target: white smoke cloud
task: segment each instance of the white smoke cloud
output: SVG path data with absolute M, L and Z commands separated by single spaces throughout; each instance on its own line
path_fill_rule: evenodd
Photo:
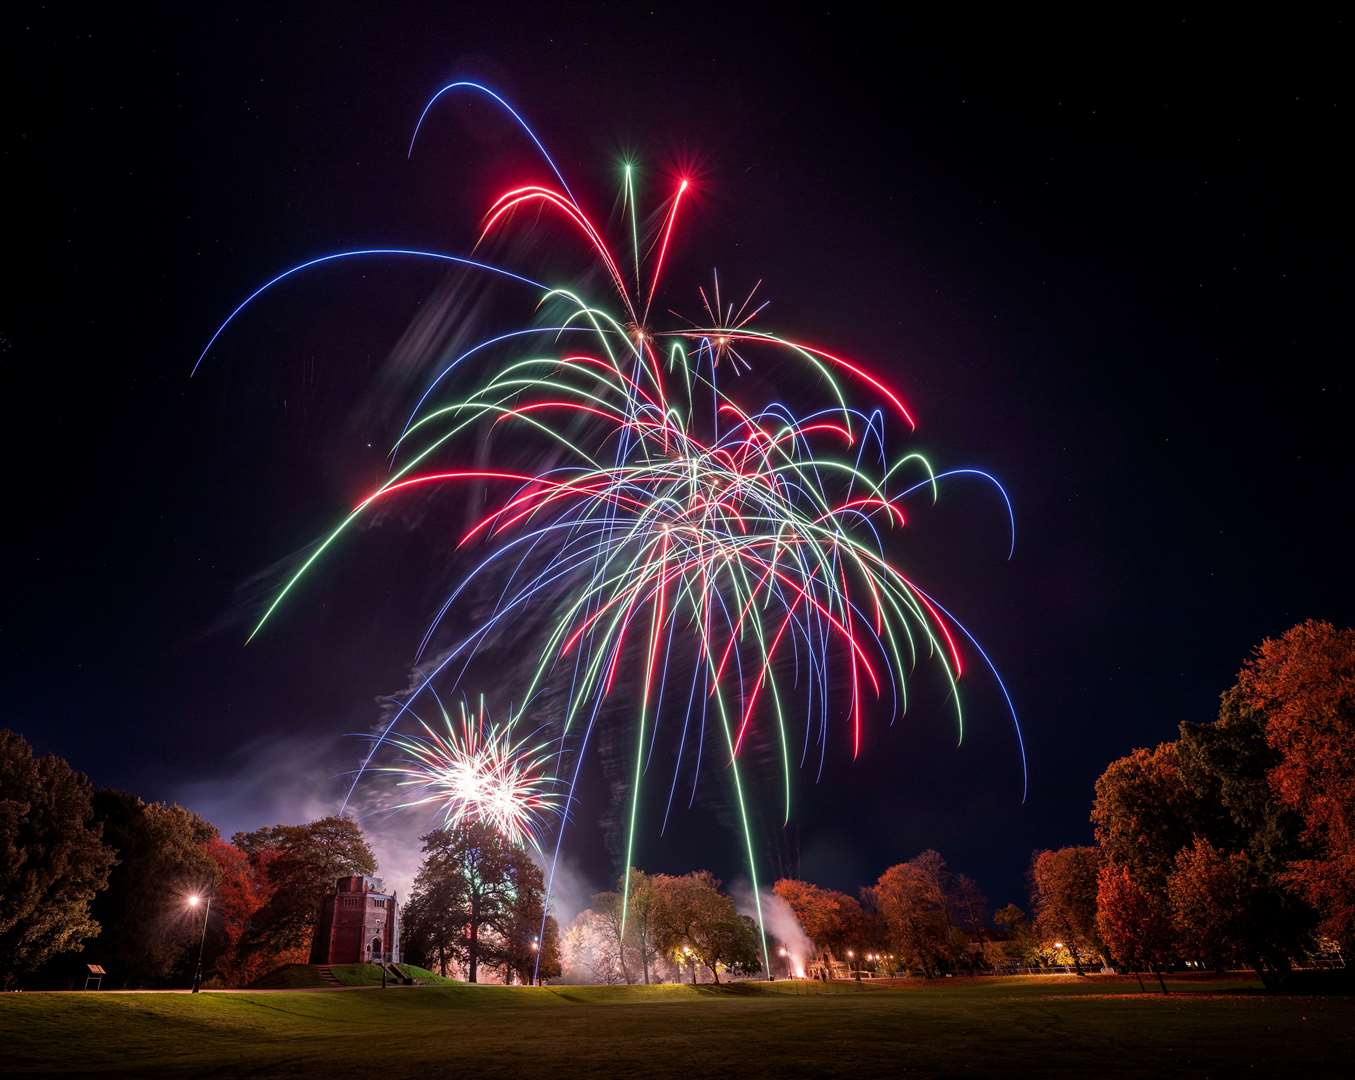
M 760 889 L 758 894 L 763 922 L 769 936 L 768 945 L 772 952 L 773 974 L 779 977 L 788 973 L 803 978 L 808 961 L 814 956 L 815 946 L 802 929 L 789 904 L 770 890 Z M 745 880 L 739 880 L 732 885 L 731 892 L 740 913 L 756 919 L 757 911 L 752 888 Z
M 261 737 L 239 747 L 213 776 L 184 782 L 175 789 L 172 798 L 212 822 L 226 839 L 239 832 L 277 824 L 300 824 L 336 814 L 351 781 L 352 757 L 340 764 L 334 759 L 342 752 L 352 755 L 352 743 L 331 737 L 284 734 Z M 405 899 L 422 858 L 419 837 L 436 826 L 436 816 L 419 810 L 395 810 L 385 785 L 362 784 L 348 810 L 360 824 L 377 858 L 379 876 Z
M 572 860 L 562 854 L 557 865 L 551 891 L 550 911 L 556 918 L 561 928 L 569 926 L 580 912 L 590 907 L 592 896 L 599 890 Z M 550 880 L 550 867 L 549 858 L 541 863 L 546 877 Z

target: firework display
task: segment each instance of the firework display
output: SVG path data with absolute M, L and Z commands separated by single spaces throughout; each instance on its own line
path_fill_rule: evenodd
M 623 723 L 633 752 L 625 821 L 627 867 L 640 826 L 641 786 L 662 724 L 678 748 L 666 777 L 665 825 L 679 788 L 693 791 L 704 761 L 727 767 L 756 898 L 757 866 L 741 761 L 754 740 L 776 757 L 777 815 L 790 818 L 795 770 L 812 762 L 818 770 L 834 743 L 855 758 L 871 718 L 893 719 L 908 706 L 908 674 L 921 660 L 932 660 L 963 736 L 960 682 L 968 655 L 983 662 L 1012 706 L 996 669 L 970 632 L 907 571 L 900 558 L 915 500 L 934 502 L 950 479 L 978 479 L 998 491 L 1015 535 L 1010 503 L 996 479 L 979 469 L 936 470 L 918 451 L 894 453 L 889 444 L 917 427 L 901 395 L 864 365 L 820 346 L 761 327 L 760 282 L 737 303 L 723 297 L 718 275 L 698 290 L 703 316 L 679 326 L 654 324 L 665 266 L 691 215 L 693 181 L 679 176 L 651 218 L 638 210 L 636 170 L 623 168 L 616 250 L 583 207 L 537 136 L 507 102 L 486 87 L 461 81 L 440 89 L 419 117 L 414 140 L 434 105 L 453 91 L 485 95 L 523 129 L 548 167 L 552 178 L 507 189 L 489 205 L 480 242 L 552 214 L 571 230 L 608 282 L 604 300 L 583 281 L 555 286 L 464 256 L 399 247 L 338 252 L 284 271 L 244 300 L 213 335 L 198 364 L 231 322 L 272 285 L 304 269 L 351 257 L 417 258 L 468 266 L 535 295 L 536 321 L 475 342 L 422 387 L 404 429 L 393 436 L 390 475 L 325 536 L 265 608 L 251 639 L 364 515 L 408 493 L 477 486 L 489 492 L 489 510 L 454 540 L 469 566 L 426 630 L 419 654 L 446 637 L 445 622 L 473 585 L 492 585 L 498 603 L 462 637 L 434 654 L 366 757 L 366 769 L 385 740 L 404 755 L 390 771 L 420 790 L 407 805 L 438 804 L 449 823 L 476 815 L 547 854 L 553 870 L 565 832 L 563 813 L 599 723 Z M 550 614 L 531 677 L 512 689 L 511 713 L 501 728 L 467 716 L 438 730 L 415 719 L 414 706 L 437 683 L 455 688 L 475 656 L 527 613 Z M 513 734 L 553 688 L 552 742 Z M 512 436 L 511 466 L 467 466 L 473 445 L 505 443 Z M 751 400 L 744 381 L 753 373 L 793 388 L 782 400 Z M 552 846 L 544 830 L 558 819 Z M 413 720 L 423 734 L 402 734 Z
M 468 819 L 486 822 L 512 842 L 541 852 L 542 829 L 563 808 L 550 767 L 554 754 L 545 741 L 533 743 L 531 739 L 515 741 L 512 726 L 497 726 L 488 721 L 482 697 L 474 715 L 461 703 L 459 724 L 439 704 L 443 722 L 440 730 L 417 718 L 422 734 L 391 733 L 389 740 L 402 754 L 402 763 L 379 768 L 398 777 L 397 787 L 416 787 L 418 796 L 399 804 L 398 808 L 432 805 L 442 811 L 445 827 L 453 827 Z

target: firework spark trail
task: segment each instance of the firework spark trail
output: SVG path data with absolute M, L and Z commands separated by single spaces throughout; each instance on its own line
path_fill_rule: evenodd
M 432 805 L 442 810 L 444 827 L 453 828 L 466 821 L 479 821 L 491 826 L 512 842 L 542 852 L 542 832 L 551 818 L 564 815 L 558 781 L 547 767 L 553 755 L 553 740 L 532 743 L 533 736 L 516 741 L 511 725 L 495 726 L 487 720 L 482 696 L 477 714 L 472 715 L 461 702 L 459 726 L 437 701 L 444 721 L 441 731 L 419 720 L 423 735 L 394 735 L 389 740 L 404 756 L 401 764 L 380 767 L 377 771 L 395 775 L 398 788 L 416 787 L 418 796 L 398 804 L 395 809 Z
M 613 716 L 622 671 L 635 682 L 633 770 L 625 821 L 626 891 L 641 818 L 640 787 L 665 717 L 678 723 L 678 753 L 662 819 L 666 828 L 688 743 L 695 743 L 694 798 L 710 724 L 724 748 L 756 900 L 758 879 L 741 758 L 750 739 L 765 738 L 779 756 L 784 819 L 791 815 L 793 723 L 803 701 L 802 767 L 817 744 L 821 775 L 832 730 L 841 722 L 852 757 L 859 755 L 871 700 L 887 701 L 890 723 L 908 704 L 906 672 L 929 656 L 949 689 L 960 739 L 965 728 L 957 684 L 965 668 L 959 640 L 968 640 L 994 676 L 1010 709 L 1025 772 L 1024 748 L 1014 707 L 994 665 L 967 628 L 898 566 L 893 552 L 909 527 L 908 499 L 925 491 L 935 504 L 943 481 L 972 475 L 998 488 L 1015 546 L 1011 500 L 990 473 L 968 468 L 938 472 L 916 451 L 890 457 L 886 435 L 901 423 L 909 436 L 917 424 L 901 395 L 857 361 L 791 336 L 748 327 L 768 303 L 753 304 L 760 280 L 740 305 L 722 300 L 718 273 L 711 293 L 698 289 L 707 324 L 654 330 L 647 321 L 692 198 L 690 179 L 678 180 L 653 238 L 641 234 L 634 169 L 625 165 L 620 205 L 633 252 L 634 286 L 536 134 L 506 101 L 481 84 L 458 82 L 439 89 L 417 120 L 415 139 L 434 103 L 452 89 L 487 94 L 527 132 L 560 185 L 520 184 L 494 199 L 481 225 L 480 243 L 515 224 L 526 207 L 557 214 L 601 266 L 622 304 L 620 317 L 569 288 L 549 287 L 484 262 L 404 249 L 374 249 L 320 257 L 286 271 L 251 294 L 212 335 L 202 357 L 259 293 L 298 271 L 349 255 L 417 255 L 463 263 L 536 288 L 543 324 L 504 330 L 466 349 L 427 384 L 391 448 L 389 477 L 326 535 L 263 612 L 251 639 L 356 520 L 387 498 L 473 482 L 497 493 L 486 513 L 457 538 L 457 547 L 490 547 L 440 606 L 418 645 L 422 657 L 460 596 L 476 581 L 498 579 L 496 605 L 477 627 L 444 652 L 378 735 L 353 784 L 388 739 L 405 752 L 412 775 L 449 813 L 498 813 L 501 827 L 543 851 L 540 815 L 526 823 L 511 807 L 476 796 L 479 756 L 523 754 L 535 778 L 568 776 L 565 801 L 571 800 L 596 726 Z M 424 738 L 392 734 L 413 703 L 456 661 L 454 688 L 477 655 L 529 609 L 551 612 L 540 654 L 505 726 L 483 737 L 468 727 L 452 742 L 424 726 Z M 784 400 L 745 410 L 719 369 L 736 376 L 760 363 L 802 366 L 819 402 L 803 413 Z M 541 472 L 522 467 L 461 468 L 456 453 L 463 439 L 512 431 L 515 448 L 540 443 L 560 462 Z M 514 724 L 533 713 L 563 671 L 569 685 L 550 754 L 511 742 Z M 488 373 L 455 397 L 447 376 L 473 357 Z M 691 681 L 669 677 L 676 653 L 691 663 Z M 560 821 L 547 880 L 552 883 L 566 825 Z M 847 691 L 836 694 L 830 672 L 841 672 Z M 577 747 L 570 767 L 565 739 Z

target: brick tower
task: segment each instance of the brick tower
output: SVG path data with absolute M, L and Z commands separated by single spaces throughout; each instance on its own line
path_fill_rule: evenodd
M 323 900 L 309 960 L 312 964 L 373 963 L 400 962 L 397 896 L 394 892 L 388 892 L 380 879 L 367 876 L 352 876 L 337 879 L 335 893 Z

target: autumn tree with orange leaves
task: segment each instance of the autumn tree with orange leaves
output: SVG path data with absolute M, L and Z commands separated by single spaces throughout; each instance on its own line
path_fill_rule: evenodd
M 1355 629 L 1338 629 L 1328 622 L 1309 620 L 1260 645 L 1240 673 L 1237 690 L 1247 704 L 1264 716 L 1266 741 L 1280 756 L 1268 776 L 1277 799 L 1300 816 L 1311 854 L 1291 862 L 1287 879 L 1321 916 L 1321 930 L 1350 949 L 1355 946 Z
M 1169 910 L 1164 897 L 1155 890 L 1144 886 L 1127 866 L 1108 863 L 1101 868 L 1098 879 L 1096 924 L 1099 935 L 1122 967 L 1136 974 L 1146 971 L 1156 973 L 1163 993 L 1168 993 L 1161 973 L 1175 958 L 1175 939 Z
M 215 881 L 212 889 L 214 917 L 211 921 L 213 966 L 222 983 L 229 987 L 244 987 L 266 973 L 273 965 L 273 957 L 257 950 L 242 949 L 242 942 L 253 918 L 268 898 L 267 878 L 258 874 L 249 857 L 240 847 L 214 836 L 204 844 L 204 851 L 215 865 Z
M 1098 956 L 1102 949 L 1096 926 L 1096 905 L 1101 857 L 1097 847 L 1081 846 L 1036 852 L 1033 858 L 1030 873 L 1036 932 L 1049 940 L 1062 940 L 1072 957 L 1077 975 L 1083 975 L 1082 961 Z
M 864 923 L 864 914 L 858 901 L 846 894 L 794 879 L 780 879 L 773 886 L 774 893 L 788 904 L 805 933 L 815 945 L 817 960 L 825 963 L 830 972 L 833 958 L 844 956 L 849 949 L 861 945 L 858 940 Z

